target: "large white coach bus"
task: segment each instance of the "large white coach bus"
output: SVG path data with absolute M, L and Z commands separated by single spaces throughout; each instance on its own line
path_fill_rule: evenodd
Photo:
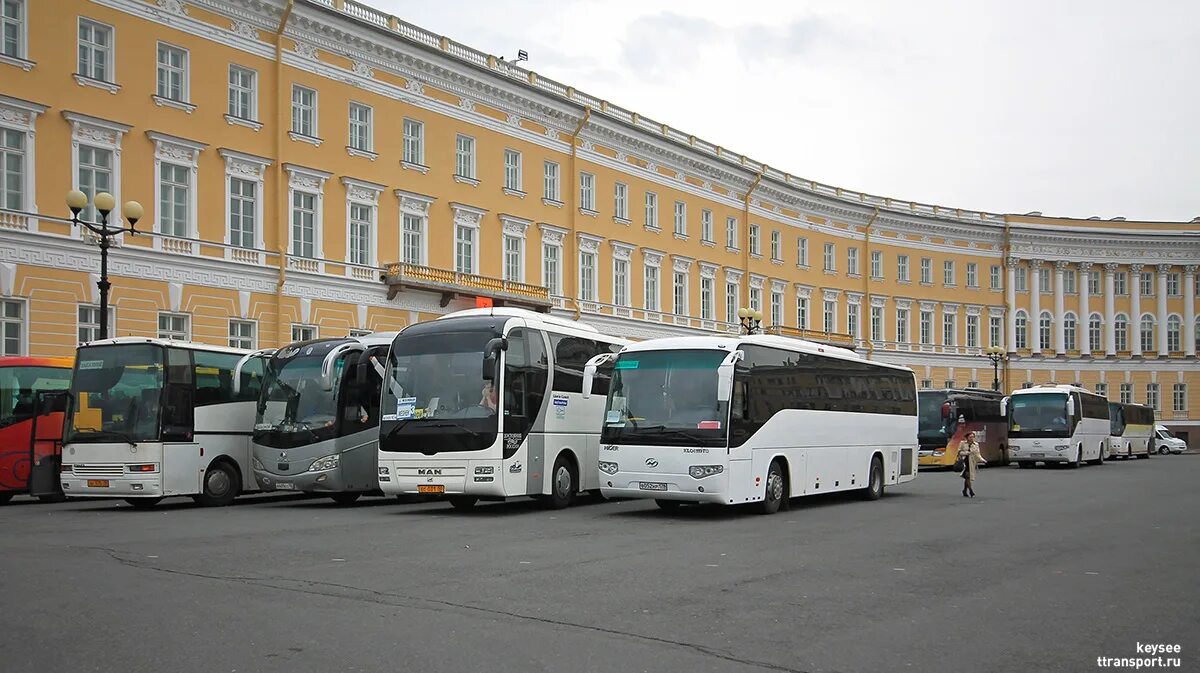
M 568 506 L 577 493 L 600 488 L 596 469 L 604 401 L 597 397 L 583 399 L 582 386 L 584 365 L 597 354 L 614 352 L 629 341 L 604 335 L 586 324 L 519 309 L 469 309 L 407 327 L 393 341 L 386 370 L 381 411 L 378 478 L 384 494 L 421 494 L 447 498 L 457 508 L 471 508 L 479 500 L 499 500 L 519 496 L 536 496 L 552 509 Z M 595 387 L 604 391 L 609 375 L 601 371 Z
M 682 337 L 657 339 L 626 346 L 615 359 L 602 431 L 599 467 L 602 493 L 609 497 L 654 498 L 660 507 L 670 508 L 689 501 L 732 505 L 754 503 L 762 513 L 772 513 L 787 505 L 789 497 L 858 489 L 870 500 L 882 496 L 885 486 L 911 481 L 917 473 L 917 398 L 914 372 L 906 368 L 868 360 L 848 350 L 778 336 L 750 335 L 738 337 Z M 605 358 L 589 362 L 587 374 Z
M 285 490 L 327 495 L 339 504 L 351 504 L 364 494 L 378 493 L 377 468 L 378 428 L 383 364 L 396 332 L 380 332 L 363 336 L 320 339 L 293 343 L 280 349 L 267 349 L 247 356 L 238 364 L 241 368 L 253 358 L 265 358 L 266 371 L 255 419 L 252 445 L 254 477 L 263 491 Z
M 1154 411 L 1152 407 L 1129 403 L 1109 402 L 1110 432 L 1108 447 L 1108 457 L 1127 459 L 1135 456 L 1139 458 L 1148 458 L 1153 450 L 1155 423 Z
M 1038 462 L 1064 464 L 1070 467 L 1077 467 L 1084 461 L 1099 465 L 1105 460 L 1110 437 L 1109 405 L 1106 398 L 1081 388 L 1068 385 L 1043 384 L 1035 387 L 1016 390 L 1005 401 L 1005 413 L 1008 418 L 1010 458 L 1021 467 L 1032 467 Z
M 228 505 L 239 493 L 256 490 L 251 468 L 250 440 L 262 373 L 261 361 L 243 368 L 237 393 L 233 384 L 234 370 L 247 351 L 173 340 L 125 337 L 85 343 L 77 351 L 63 439 L 61 482 L 65 496 L 124 498 L 136 508 L 152 507 L 166 496 L 191 496 L 203 506 Z

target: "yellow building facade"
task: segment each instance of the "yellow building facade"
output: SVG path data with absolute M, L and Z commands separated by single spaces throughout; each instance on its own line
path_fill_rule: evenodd
M 832 187 L 785 172 L 349 0 L 4 0 L 5 39 L 0 57 L 0 187 L 0 278 L 5 354 L 60 355 L 96 334 L 98 250 L 70 221 L 63 195 L 75 188 L 143 202 L 147 215 L 110 255 L 112 334 L 169 336 L 246 347 L 272 347 L 295 339 L 393 329 L 476 303 L 476 297 L 578 317 L 606 331 L 642 338 L 699 331 L 737 332 L 739 306 L 761 310 L 767 328 L 853 345 L 860 353 L 912 367 L 924 385 L 991 385 L 993 372 L 983 350 L 995 344 L 1008 351 L 1000 373 L 1006 389 L 1044 382 L 1077 382 L 1117 399 L 1156 404 L 1164 424 L 1200 436 L 1200 369 L 1197 365 L 1200 223 L 1067 219 L 992 213 L 923 204 Z

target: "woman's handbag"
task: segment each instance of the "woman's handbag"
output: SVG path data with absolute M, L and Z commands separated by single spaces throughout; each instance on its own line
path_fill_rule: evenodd
M 964 471 L 965 467 L 965 463 L 964 458 L 960 455 L 956 460 L 953 466 L 953 471 L 960 473 Z

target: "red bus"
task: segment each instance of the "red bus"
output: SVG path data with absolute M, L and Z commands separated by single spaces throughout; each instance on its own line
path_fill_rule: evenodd
M 984 389 L 967 388 L 963 389 L 926 389 L 918 391 L 919 419 L 918 423 L 919 467 L 952 467 L 956 459 L 958 447 L 968 432 L 975 432 L 983 458 L 992 464 L 1008 465 L 1007 438 L 1008 424 L 1001 412 L 1002 393 Z
M 49 501 L 61 497 L 58 472 L 61 456 L 61 442 L 66 396 L 71 381 L 74 359 L 70 357 L 12 357 L 0 357 L 0 504 L 7 503 L 16 494 L 27 493 Z

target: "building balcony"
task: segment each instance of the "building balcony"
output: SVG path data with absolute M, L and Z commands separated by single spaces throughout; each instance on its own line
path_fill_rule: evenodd
M 485 276 L 405 263 L 391 263 L 385 266 L 381 279 L 388 287 L 388 300 L 392 299 L 403 290 L 410 289 L 442 293 L 441 306 L 445 308 L 455 297 L 489 297 L 496 306 L 514 306 L 527 307 L 540 312 L 548 312 L 553 305 L 546 287 L 537 286 Z
M 833 332 L 829 332 L 774 325 L 763 328 L 762 333 L 800 339 L 853 350 L 857 347 L 857 341 L 853 335 Z

